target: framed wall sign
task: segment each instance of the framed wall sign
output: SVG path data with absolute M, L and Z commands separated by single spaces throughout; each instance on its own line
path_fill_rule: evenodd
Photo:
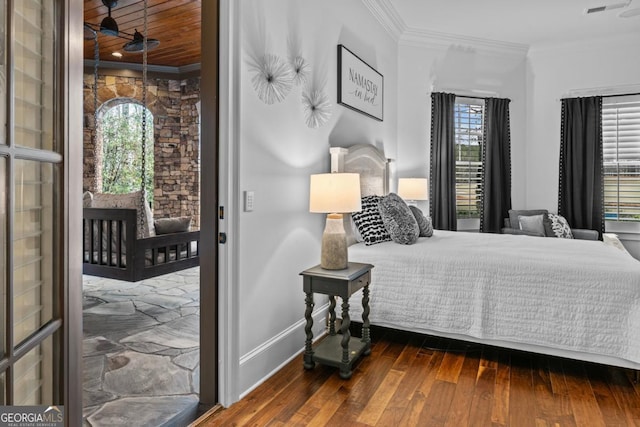
M 338 93 L 337 97 L 338 103 L 354 110 L 358 111 L 375 119 L 381 121 L 383 120 L 383 76 L 343 45 L 338 45 Z

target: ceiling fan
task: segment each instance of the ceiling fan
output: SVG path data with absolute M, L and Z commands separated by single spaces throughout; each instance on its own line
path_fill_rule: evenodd
M 116 21 L 111 15 L 111 9 L 117 5 L 117 0 L 101 0 L 108 10 L 108 15 L 103 19 L 99 25 L 86 22 L 84 22 L 84 40 L 91 40 L 96 38 L 98 32 L 105 35 L 119 37 L 129 41 L 123 45 L 123 49 L 127 52 L 138 53 L 143 52 L 145 38 L 143 34 L 135 30 L 134 35 L 120 30 Z M 161 44 L 159 40 L 152 38 L 146 38 L 147 51 L 155 48 Z

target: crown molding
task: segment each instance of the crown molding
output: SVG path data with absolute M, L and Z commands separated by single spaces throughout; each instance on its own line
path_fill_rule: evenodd
M 444 33 L 429 30 L 412 28 L 407 28 L 401 37 L 400 42 L 401 45 L 424 47 L 424 46 L 435 47 L 448 47 L 453 46 L 466 47 L 479 50 L 502 54 L 519 55 L 525 56 L 529 50 L 529 46 L 524 44 L 499 41 L 481 38 Z
M 529 49 L 529 45 L 451 34 L 410 27 L 406 24 L 389 0 L 361 0 L 375 18 L 399 45 L 419 47 L 449 47 L 453 45 L 497 53 L 516 55 L 526 55 Z
M 406 25 L 392 4 L 387 0 L 362 0 L 362 2 L 369 10 L 374 17 L 394 40 L 394 41 L 399 42 L 402 35 L 406 29 Z

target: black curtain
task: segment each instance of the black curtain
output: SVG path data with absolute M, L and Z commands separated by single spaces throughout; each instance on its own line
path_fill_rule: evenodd
M 562 99 L 561 131 L 561 141 L 559 175 L 559 190 L 558 213 L 566 218 L 571 227 L 598 230 L 601 239 L 604 228 L 602 122 L 602 97 L 595 97 Z
M 483 192 L 480 222 L 480 232 L 500 233 L 504 219 L 508 217 L 508 212 L 511 207 L 511 155 L 510 142 L 509 99 L 487 98 L 485 102 L 485 121 L 484 130 L 482 186 Z
M 455 147 L 454 112 L 455 94 L 441 93 L 437 92 L 432 94 L 431 141 L 430 190 L 430 214 L 435 229 L 456 231 L 457 227 L 456 200 Z

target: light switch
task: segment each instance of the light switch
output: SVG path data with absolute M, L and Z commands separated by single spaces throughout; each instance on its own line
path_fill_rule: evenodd
M 244 194 L 244 211 L 246 212 L 250 212 L 254 210 L 254 191 L 245 191 Z

